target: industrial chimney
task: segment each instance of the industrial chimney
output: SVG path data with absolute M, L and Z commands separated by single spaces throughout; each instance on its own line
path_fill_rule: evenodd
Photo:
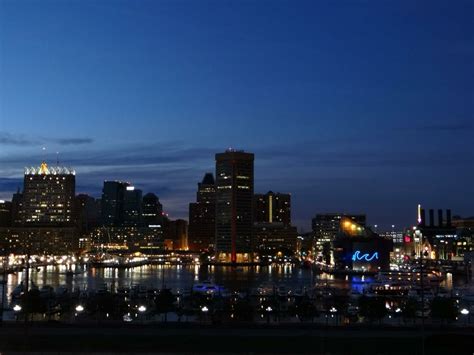
M 451 227 L 452 226 L 451 223 L 451 211 L 452 210 L 448 209 L 446 211 L 446 225 L 447 227 Z
M 420 225 L 424 227 L 426 224 L 426 216 L 425 209 L 421 209 L 420 212 L 420 217 L 421 221 Z

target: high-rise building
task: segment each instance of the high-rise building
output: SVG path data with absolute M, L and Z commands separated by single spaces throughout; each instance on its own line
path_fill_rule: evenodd
M 296 251 L 297 235 L 298 237 L 297 228 L 290 225 L 287 225 L 280 222 L 269 223 L 261 222 L 254 224 L 254 236 L 256 247 L 261 254 L 268 254 L 285 251 L 286 255 Z
M 254 194 L 254 222 L 259 223 L 282 223 L 285 225 L 291 225 L 291 194 L 274 193 L 270 191 L 265 194 Z
M 168 245 L 168 249 L 177 250 L 188 250 L 188 222 L 182 219 L 178 219 L 176 220 L 168 221 L 165 225 L 165 245 Z
M 0 200 L 0 227 L 10 227 L 12 223 L 12 203 L 9 201 Z
M 253 233 L 253 201 L 254 179 L 254 154 L 230 149 L 225 152 L 216 154 L 216 249 L 218 260 L 236 262 L 244 262 L 253 260 L 251 256 L 253 245 L 252 235 Z
M 71 169 L 63 167 L 50 167 L 44 162 L 38 167 L 26 168 L 24 178 L 23 207 L 23 223 L 26 225 L 43 225 L 48 226 L 71 225 L 74 223 L 73 212 L 73 206 L 75 194 L 75 171 Z
M 75 221 L 81 235 L 82 234 L 87 233 L 98 226 L 100 218 L 100 201 L 86 194 L 80 194 L 75 197 L 74 210 L 74 217 Z
M 2 252 L 11 253 L 51 254 L 56 255 L 77 251 L 79 243 L 74 210 L 75 194 L 75 170 L 63 167 L 50 167 L 44 162 L 38 167 L 25 168 L 23 195 L 19 191 L 13 195 L 12 204 L 12 227 L 0 228 L 0 243 Z
M 123 221 L 124 213 L 124 197 L 126 189 L 129 185 L 129 183 L 117 181 L 104 181 L 102 197 L 101 208 L 101 221 L 104 226 L 118 226 L 122 225 Z
M 163 209 L 162 205 L 159 200 L 159 199 L 155 194 L 151 193 L 147 193 L 147 194 L 143 196 L 142 203 L 142 220 L 145 227 L 155 226 L 159 226 L 161 227 L 163 219 Z
M 314 236 L 315 247 L 320 251 L 324 250 L 328 252 L 331 244 L 340 230 L 342 220 L 349 220 L 357 224 L 357 225 L 365 227 L 366 223 L 366 215 L 364 214 L 326 213 L 325 213 L 323 214 L 317 214 L 312 220 L 312 228 Z
M 127 186 L 124 194 L 123 207 L 123 226 L 141 226 L 142 208 L 142 190 L 137 189 L 133 186 Z
M 13 226 L 17 226 L 22 225 L 23 221 L 23 194 L 20 192 L 19 188 L 17 192 L 13 194 L 12 201 L 12 224 Z
M 207 250 L 214 247 L 215 241 L 215 231 L 216 227 L 215 222 L 215 208 L 216 194 L 215 181 L 212 173 L 206 173 L 201 183 L 198 183 L 198 188 L 196 202 L 189 205 L 189 218 L 188 239 L 189 249 L 193 251 L 198 251 Z

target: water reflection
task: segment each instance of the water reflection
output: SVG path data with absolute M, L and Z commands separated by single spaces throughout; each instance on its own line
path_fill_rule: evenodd
M 287 265 L 237 267 L 186 265 L 175 266 L 167 265 L 148 265 L 127 269 L 105 268 L 90 268 L 72 265 L 73 275 L 67 274 L 68 269 L 65 265 L 35 268 L 30 270 L 30 281 L 40 288 L 45 285 L 49 285 L 55 288 L 59 286 L 66 286 L 68 290 L 81 289 L 97 289 L 106 284 L 108 288 L 114 291 L 122 287 L 128 287 L 139 284 L 155 288 L 161 288 L 164 284 L 175 292 L 191 289 L 194 283 L 209 280 L 217 284 L 222 285 L 231 291 L 247 291 L 258 287 L 264 284 L 268 285 L 281 286 L 294 290 L 298 289 L 311 288 L 315 286 L 328 286 L 361 292 L 365 285 L 373 281 L 373 277 L 361 276 L 338 276 L 327 274 L 314 274 L 309 270 Z M 9 296 L 16 286 L 25 280 L 25 270 L 13 274 L 9 274 L 7 280 L 7 295 Z M 450 290 L 453 286 L 459 286 L 459 281 L 454 282 L 452 274 L 448 274 L 442 285 Z

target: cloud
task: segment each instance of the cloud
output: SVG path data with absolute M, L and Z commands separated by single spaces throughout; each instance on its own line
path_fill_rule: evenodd
M 13 135 L 7 132 L 0 132 L 0 145 L 10 145 L 19 146 L 28 145 L 32 145 L 38 143 L 33 140 L 26 138 L 22 135 Z
M 0 145 L 22 146 L 26 146 L 39 145 L 50 143 L 55 143 L 61 145 L 77 145 L 90 144 L 94 142 L 93 138 L 83 137 L 73 137 L 57 138 L 53 139 L 45 137 L 37 138 L 31 138 L 21 134 L 13 134 L 6 132 L 0 132 Z
M 94 142 L 95 141 L 91 138 L 62 138 L 54 140 L 54 141 L 62 145 L 77 145 L 90 144 Z
M 457 132 L 474 130 L 474 125 L 472 122 L 464 121 L 458 121 L 460 122 L 455 122 L 439 123 L 429 124 L 418 126 L 417 128 L 421 130 L 434 131 Z
M 357 140 L 348 139 L 303 141 L 293 144 L 256 145 L 244 147 L 246 151 L 255 152 L 255 175 L 256 191 L 263 192 L 270 190 L 292 193 L 295 220 L 302 224 L 304 219 L 308 223 L 311 214 L 317 210 L 323 211 L 340 207 L 350 210 L 355 208 L 351 201 L 368 200 L 361 197 L 364 191 L 376 189 L 377 196 L 389 196 L 391 191 L 403 192 L 415 190 L 413 181 L 425 179 L 433 184 L 433 178 L 447 179 L 450 168 L 461 167 L 474 160 L 473 152 L 456 149 L 456 153 L 440 150 L 435 146 L 428 146 L 423 149 L 417 149 L 407 144 L 400 150 L 400 144 L 393 144 L 384 137 L 384 141 L 364 137 Z M 179 141 L 161 142 L 146 144 L 123 144 L 119 146 L 109 146 L 105 149 L 93 145 L 77 148 L 70 144 L 61 154 L 62 164 L 74 167 L 76 171 L 76 192 L 100 197 L 104 179 L 129 181 L 144 193 L 155 192 L 172 218 L 187 218 L 188 204 L 195 200 L 197 185 L 205 172 L 214 170 L 214 153 L 225 150 L 221 147 L 209 146 L 195 148 Z M 23 166 L 28 165 L 37 165 L 43 158 L 39 152 L 32 156 L 15 147 L 11 153 L 0 157 L 0 197 L 9 199 L 18 186 L 22 187 Z M 439 172 L 440 160 L 444 169 Z M 368 206 L 367 213 L 374 213 Z M 409 170 L 409 175 L 403 175 Z

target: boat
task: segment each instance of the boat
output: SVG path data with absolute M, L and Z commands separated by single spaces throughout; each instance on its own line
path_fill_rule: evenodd
M 431 270 L 424 270 L 422 274 L 418 269 L 414 269 L 411 271 L 396 271 L 380 272 L 375 276 L 375 280 L 382 283 L 389 282 L 394 282 L 396 281 L 402 283 L 421 283 L 423 278 L 423 284 L 432 284 L 436 285 L 444 280 L 444 275 L 441 271 Z
M 277 287 L 277 295 L 280 297 L 287 297 L 288 295 L 288 291 L 286 287 L 282 285 Z
M 416 286 L 411 287 L 407 294 L 408 297 L 416 298 L 420 301 L 423 297 L 426 301 L 435 297 L 432 288 L 426 285 L 424 287 Z
M 411 285 L 405 283 L 391 282 L 382 283 L 380 282 L 375 282 L 366 286 L 364 289 L 366 296 L 397 296 L 402 297 L 408 294 L 412 287 Z
M 193 285 L 192 291 L 197 293 L 206 294 L 220 294 L 224 289 L 223 287 L 215 284 L 209 281 L 203 281 L 203 282 Z
M 350 291 L 349 297 L 354 300 L 355 299 L 357 299 L 361 297 L 362 295 L 362 293 L 358 290 L 354 288 Z

